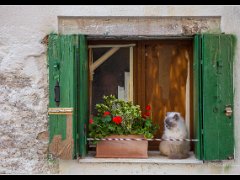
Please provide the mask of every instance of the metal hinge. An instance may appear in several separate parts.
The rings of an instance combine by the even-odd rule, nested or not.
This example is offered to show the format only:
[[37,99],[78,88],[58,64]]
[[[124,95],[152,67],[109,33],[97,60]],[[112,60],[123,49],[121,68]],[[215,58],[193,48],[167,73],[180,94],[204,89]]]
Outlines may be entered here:
[[226,105],[225,110],[225,114],[227,117],[231,117],[233,112],[231,105]]

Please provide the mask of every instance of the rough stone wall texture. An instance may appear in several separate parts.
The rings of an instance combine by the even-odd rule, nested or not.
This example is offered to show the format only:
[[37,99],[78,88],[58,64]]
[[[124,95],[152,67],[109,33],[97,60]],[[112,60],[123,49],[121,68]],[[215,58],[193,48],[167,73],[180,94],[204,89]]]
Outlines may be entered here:
[[0,22],[1,26],[0,31],[0,173],[16,173],[20,174],[25,173],[58,173],[58,166],[47,159],[47,154],[48,138],[42,132],[47,131],[47,116],[48,94],[47,63],[46,58],[46,48],[44,44],[41,44],[41,40],[48,31],[48,25],[44,27],[41,22],[43,19],[35,17],[36,11],[41,12],[38,8],[33,8],[28,10],[23,7],[0,7]]
[[[146,6],[142,5],[140,6],[1,6],[0,9],[0,173],[16,173],[20,174],[31,173],[58,173],[58,163],[52,163],[46,156],[48,140],[44,133],[47,129],[48,82],[47,76],[46,47],[41,42],[42,38],[47,34],[58,30],[58,17],[61,16],[221,16],[221,30],[227,33],[233,33],[240,39],[240,6]],[[238,41],[236,59],[234,66],[235,102],[235,128],[236,150],[236,159],[232,164],[228,164],[223,172],[223,166],[217,170],[212,165],[205,165],[205,172],[214,173],[218,172],[239,173],[240,156],[240,125],[238,117],[240,117],[240,63],[238,60],[240,56],[239,45]],[[159,173],[173,173],[174,165],[169,168],[162,169],[158,167]],[[193,172],[204,172],[198,166],[192,165],[190,166],[196,170]],[[122,172],[126,172],[132,166],[124,165]],[[181,165],[181,172],[188,169],[188,166]],[[155,165],[144,166],[142,168],[154,169]],[[83,174],[87,172],[87,167],[81,167]],[[140,174],[146,172],[141,169]]]

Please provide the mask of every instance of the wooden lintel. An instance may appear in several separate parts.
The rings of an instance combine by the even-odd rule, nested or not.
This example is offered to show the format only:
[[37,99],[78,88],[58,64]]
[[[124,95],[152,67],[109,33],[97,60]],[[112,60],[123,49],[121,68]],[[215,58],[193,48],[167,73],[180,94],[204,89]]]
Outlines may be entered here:
[[103,44],[99,45],[89,45],[88,48],[110,48],[117,47],[121,48],[126,47],[132,47],[136,45],[137,44]]

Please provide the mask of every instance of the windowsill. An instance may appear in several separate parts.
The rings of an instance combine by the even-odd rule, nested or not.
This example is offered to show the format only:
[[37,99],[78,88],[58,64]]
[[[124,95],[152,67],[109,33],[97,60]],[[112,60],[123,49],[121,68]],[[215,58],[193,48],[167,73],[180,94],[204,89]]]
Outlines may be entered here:
[[138,159],[120,158],[95,158],[95,153],[94,151],[90,151],[86,157],[82,159],[79,159],[79,163],[145,163],[164,164],[203,164],[203,161],[196,159],[193,153],[194,152],[191,152],[191,156],[189,158],[185,159],[179,159],[181,160],[175,159],[168,159],[167,157],[159,155],[159,152],[157,151],[149,151],[148,154],[149,155],[148,159]]

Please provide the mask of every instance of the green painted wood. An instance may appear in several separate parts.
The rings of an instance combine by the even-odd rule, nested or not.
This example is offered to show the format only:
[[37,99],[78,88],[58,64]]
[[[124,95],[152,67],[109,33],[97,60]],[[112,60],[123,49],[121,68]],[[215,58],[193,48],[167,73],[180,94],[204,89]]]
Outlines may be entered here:
[[73,128],[74,146],[74,154],[76,158],[77,158],[79,154],[78,143],[77,129],[78,121],[78,108],[77,91],[77,77],[78,71],[77,73],[78,67],[77,69],[78,62],[77,62],[79,58],[79,39],[77,35],[75,35],[74,42],[74,54],[73,52],[74,57],[73,58],[75,59],[74,64],[75,62],[73,69],[73,87],[73,101],[75,110],[73,114],[74,118],[73,124]]
[[202,72],[201,65],[201,35],[195,35],[194,40],[194,53],[193,72],[193,82],[194,84],[193,89],[193,93],[194,113],[194,138],[199,140],[197,141],[199,142],[195,142],[194,146],[195,154],[196,157],[201,160],[203,159],[202,150],[202,112],[202,94],[201,90],[202,84],[202,80],[201,76],[202,76],[201,70]]
[[79,143],[79,153],[80,157],[82,157],[86,156],[87,152],[87,131],[88,127],[89,111],[89,107],[88,102],[89,104],[89,99],[88,90],[89,92],[88,85],[89,74],[88,69],[88,58],[87,41],[85,36],[83,35],[79,35],[79,62],[78,60],[79,65],[77,65],[79,69],[78,72],[77,80],[78,84],[77,92],[78,96],[77,97],[79,101],[78,106],[78,119],[79,125],[78,123]]
[[219,35],[208,34],[204,34],[202,37],[202,57],[203,61],[202,72],[202,85],[203,102],[202,106],[203,110],[203,155],[204,160],[223,160],[235,157],[234,156],[234,147],[233,116],[229,117],[225,116],[225,106],[230,104],[233,109],[233,52],[234,48],[233,37],[232,35],[227,35],[223,34]]
[[[48,41],[49,42],[48,49],[48,58],[49,78],[49,107],[52,108],[57,107],[54,100],[54,88],[56,84],[57,83],[55,82],[60,80],[60,69],[56,67],[60,64],[60,39],[57,35],[51,34]],[[66,133],[66,131],[64,131],[60,133],[59,126],[59,117],[56,115],[50,115],[49,118],[49,132],[50,142],[52,141],[53,137],[55,134],[59,134],[63,136],[64,137]]]
[[[49,78],[49,107],[51,108],[58,107],[54,100],[55,95],[54,94],[54,88],[57,80],[59,81],[60,89],[60,107],[65,108],[72,108],[76,109],[76,101],[75,103],[76,95],[76,91],[75,78],[76,74],[75,70],[76,62],[75,63],[76,55],[75,57],[76,49],[75,51],[77,41],[76,40],[76,35],[65,35],[49,34],[48,56]],[[49,125],[50,143],[55,135],[62,135],[62,141],[66,139],[66,115],[49,115]],[[73,134],[74,142],[75,146],[74,147],[73,158],[76,153],[76,114],[77,113],[73,112]]]

